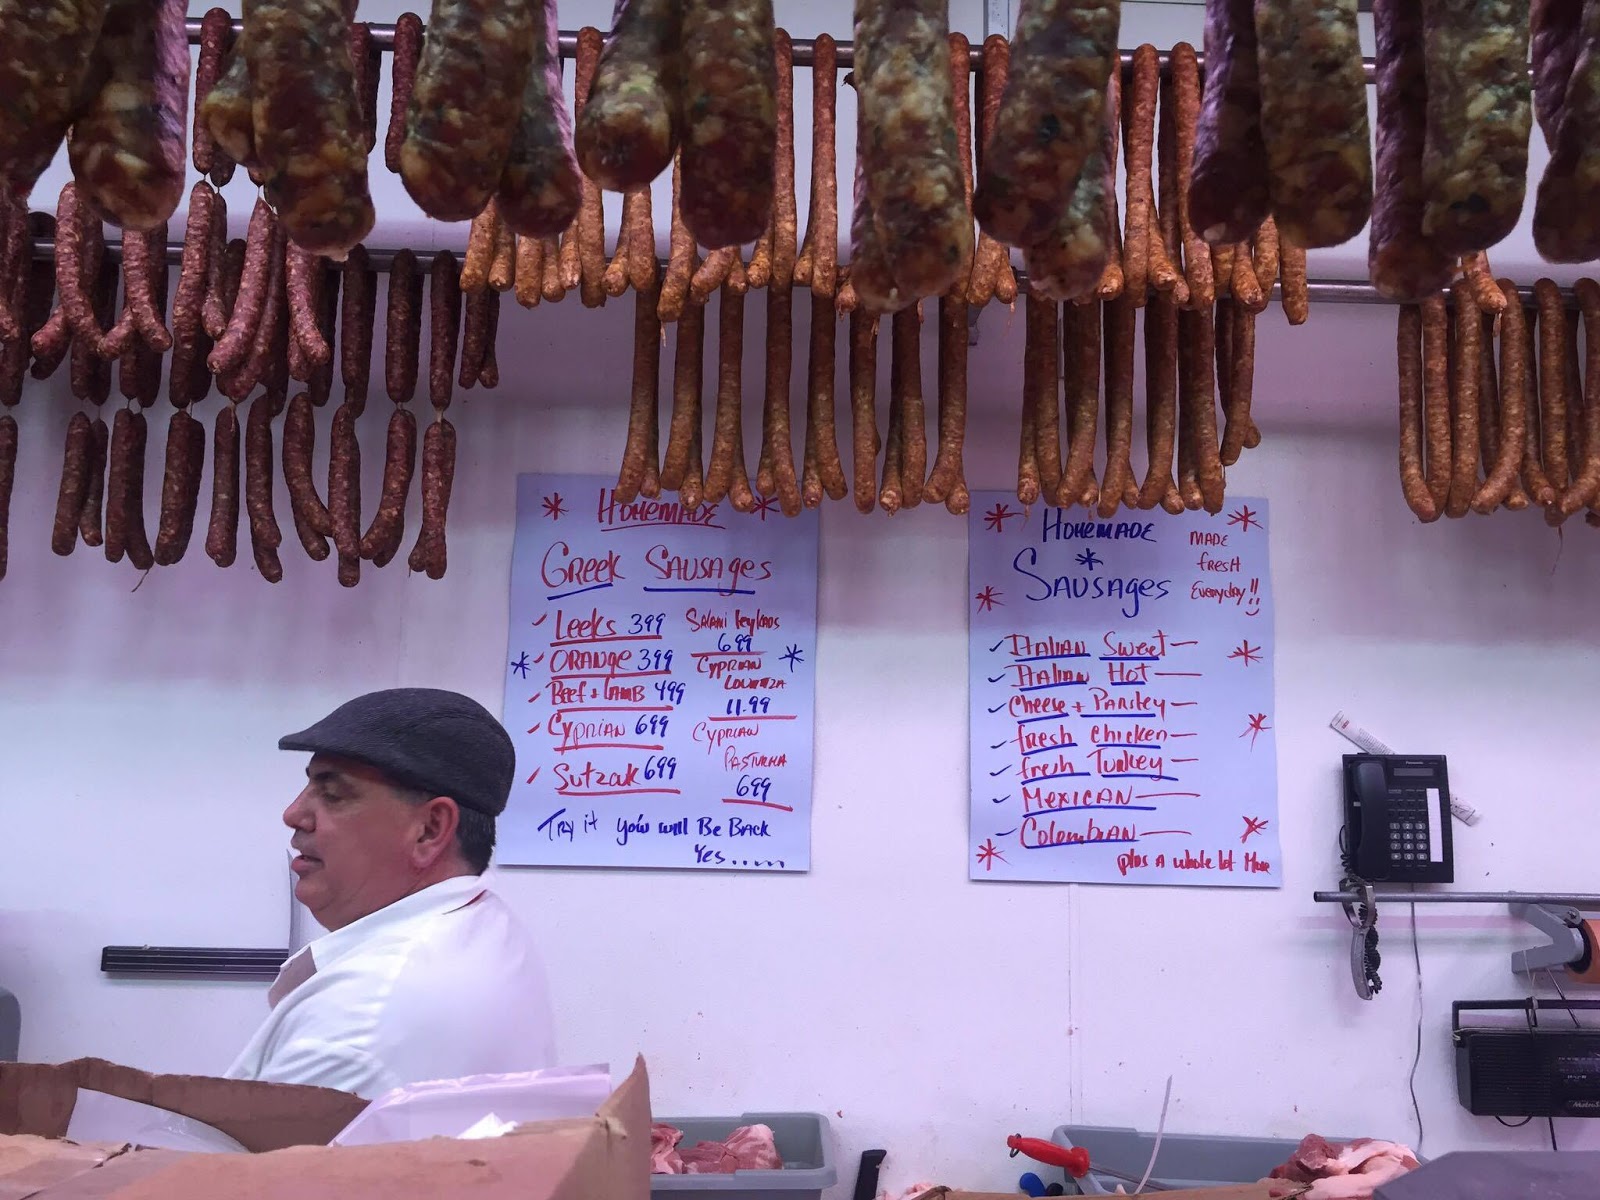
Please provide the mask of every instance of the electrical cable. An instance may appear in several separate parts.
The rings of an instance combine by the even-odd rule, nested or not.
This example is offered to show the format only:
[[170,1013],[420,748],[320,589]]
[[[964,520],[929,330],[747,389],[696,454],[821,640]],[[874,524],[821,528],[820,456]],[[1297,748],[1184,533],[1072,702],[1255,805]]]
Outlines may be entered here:
[[[1415,1083],[1422,1051],[1423,1031],[1423,977],[1418,934],[1416,906],[1414,900],[1410,905],[1412,943],[1416,973],[1417,993],[1416,1033],[1414,1056],[1408,1082],[1417,1128],[1416,1153],[1421,1157],[1425,1137],[1423,1120]],[[1415,893],[1415,884],[1411,889]]]

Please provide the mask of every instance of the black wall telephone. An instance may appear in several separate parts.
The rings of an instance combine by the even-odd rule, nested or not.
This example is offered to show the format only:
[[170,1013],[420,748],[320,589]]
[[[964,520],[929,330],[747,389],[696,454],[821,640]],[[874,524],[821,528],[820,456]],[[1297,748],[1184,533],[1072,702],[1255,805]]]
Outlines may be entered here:
[[1443,756],[1358,755],[1343,755],[1346,869],[1369,882],[1453,883],[1453,857],[1446,762]]

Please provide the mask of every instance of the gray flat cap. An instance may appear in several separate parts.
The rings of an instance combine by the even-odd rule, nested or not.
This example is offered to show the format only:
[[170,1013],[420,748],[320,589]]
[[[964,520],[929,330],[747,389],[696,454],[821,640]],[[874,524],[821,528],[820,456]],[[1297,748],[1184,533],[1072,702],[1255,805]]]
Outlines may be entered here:
[[370,693],[349,701],[306,730],[280,738],[279,749],[345,757],[380,769],[398,785],[426,790],[490,816],[498,816],[506,807],[515,771],[515,751],[509,735],[487,709],[467,696],[445,690],[403,687]]

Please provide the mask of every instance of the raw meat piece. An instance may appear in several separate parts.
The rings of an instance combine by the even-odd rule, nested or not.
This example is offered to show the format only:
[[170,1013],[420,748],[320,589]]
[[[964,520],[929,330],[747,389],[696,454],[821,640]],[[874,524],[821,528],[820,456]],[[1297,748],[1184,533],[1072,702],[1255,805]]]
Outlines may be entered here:
[[737,1159],[737,1170],[778,1170],[783,1168],[783,1161],[776,1149],[773,1130],[762,1123],[735,1129],[726,1140],[726,1149]]
[[1270,1191],[1272,1196],[1287,1195],[1293,1184],[1312,1183],[1305,1200],[1370,1200],[1378,1186],[1417,1167],[1419,1162],[1409,1148],[1394,1142],[1361,1138],[1347,1143],[1332,1143],[1317,1135],[1307,1135],[1289,1160],[1272,1171],[1270,1178],[1284,1182],[1283,1189]]
[[[679,1153],[684,1174],[728,1174],[745,1170],[777,1170],[782,1168],[783,1162],[775,1147],[773,1131],[766,1125],[757,1124],[738,1128],[731,1132],[725,1142],[702,1141]],[[654,1126],[652,1133],[653,1151],[657,1144],[656,1129],[675,1131],[669,1126]]]
[[651,1166],[651,1174],[683,1174],[685,1169],[683,1159],[676,1149],[683,1137],[682,1131],[670,1125],[662,1123],[653,1123],[651,1130],[652,1151]]

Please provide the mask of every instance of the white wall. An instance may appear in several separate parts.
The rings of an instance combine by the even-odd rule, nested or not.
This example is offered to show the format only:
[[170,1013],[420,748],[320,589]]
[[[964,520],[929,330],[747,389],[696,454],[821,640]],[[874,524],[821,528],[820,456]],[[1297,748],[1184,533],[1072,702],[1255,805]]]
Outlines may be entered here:
[[[556,988],[563,1056],[571,1061],[649,1059],[660,1113],[816,1108],[832,1116],[846,1184],[863,1147],[889,1147],[891,1175],[1009,1191],[1020,1167],[1003,1156],[1004,1134],[1045,1134],[1060,1121],[1153,1126],[1167,1074],[1176,1076],[1170,1129],[1296,1136],[1310,1130],[1415,1138],[1406,1084],[1418,1008],[1404,913],[1384,912],[1385,993],[1369,1005],[1350,993],[1343,916],[1308,899],[1336,879],[1337,762],[1347,745],[1325,726],[1340,706],[1402,749],[1449,753],[1454,785],[1485,813],[1478,828],[1455,827],[1461,886],[1600,891],[1589,845],[1600,790],[1581,767],[1599,658],[1591,628],[1600,535],[1577,523],[1558,534],[1527,514],[1416,526],[1395,485],[1391,309],[1322,306],[1295,332],[1275,312],[1262,323],[1256,409],[1267,440],[1229,475],[1230,489],[1270,496],[1278,632],[1277,723],[1286,886],[1274,893],[967,883],[966,876],[965,539],[963,522],[926,508],[889,519],[831,505],[822,519],[813,872],[803,877],[510,871],[502,885],[543,942]],[[516,472],[614,469],[622,438],[632,301],[591,313],[571,301],[504,315],[501,391],[457,396],[460,465],[450,524],[451,570],[441,583],[373,570],[353,592],[285,546],[286,582],[266,586],[247,563],[219,573],[200,551],[144,580],[84,549],[61,561],[47,547],[68,400],[62,377],[25,395],[9,576],[0,587],[0,983],[22,997],[24,1058],[49,1061],[90,1053],[163,1071],[222,1070],[265,1010],[263,985],[108,982],[96,969],[103,944],[281,946],[288,903],[278,813],[296,791],[301,759],[274,751],[275,739],[359,691],[404,683],[457,687],[499,708]],[[1420,921],[1425,1052],[1417,1080],[1430,1154],[1468,1145],[1539,1146],[1543,1124],[1511,1132],[1458,1108],[1447,1036],[1449,1000],[1519,994],[1506,957],[1531,939],[1491,910],[1429,909]],[[1011,485],[1022,331],[1021,315],[989,310],[972,363],[974,487]],[[363,422],[366,497],[376,495],[386,403],[375,397]],[[1128,21],[1151,20],[1199,20],[1189,8],[1131,5]],[[1560,1121],[1563,1145],[1600,1148],[1600,1131]],[[760,363],[760,301],[751,306],[746,378]],[[846,28],[843,3],[818,7],[831,30]],[[392,212],[398,187],[383,178],[379,211]],[[595,18],[567,3],[563,25]]]

